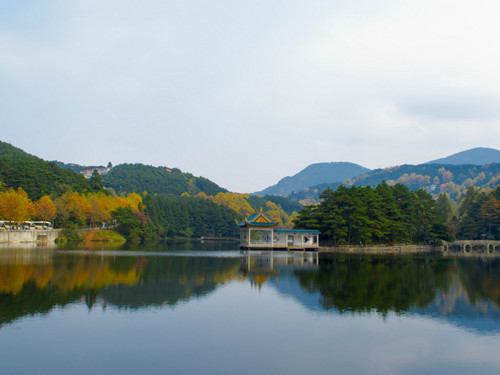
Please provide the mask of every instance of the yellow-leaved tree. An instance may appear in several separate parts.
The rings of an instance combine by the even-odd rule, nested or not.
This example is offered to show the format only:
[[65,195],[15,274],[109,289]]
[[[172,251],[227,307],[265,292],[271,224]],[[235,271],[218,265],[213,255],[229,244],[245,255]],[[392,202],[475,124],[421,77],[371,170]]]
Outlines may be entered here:
[[57,213],[55,204],[49,196],[45,195],[40,198],[39,200],[34,203],[34,213],[35,211],[34,217],[40,220],[52,222],[56,217],[56,213]]
[[0,216],[6,220],[17,221],[17,222],[30,219],[34,212],[34,206],[32,202],[28,197],[27,193],[21,188],[19,188],[16,190],[12,189],[0,193]]

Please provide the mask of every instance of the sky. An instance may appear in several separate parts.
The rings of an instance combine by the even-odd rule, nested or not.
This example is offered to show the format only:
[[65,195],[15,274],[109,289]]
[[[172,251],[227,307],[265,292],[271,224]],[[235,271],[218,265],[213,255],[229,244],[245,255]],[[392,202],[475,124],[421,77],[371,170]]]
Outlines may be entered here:
[[476,147],[500,148],[500,51],[498,47],[500,3],[496,0],[338,0],[213,1],[203,0],[105,0],[16,0],[0,0],[0,139],[44,159],[89,165],[136,163],[172,167],[207,178],[234,192],[251,192],[262,190],[316,162],[349,161],[372,169],[404,164],[417,164]]

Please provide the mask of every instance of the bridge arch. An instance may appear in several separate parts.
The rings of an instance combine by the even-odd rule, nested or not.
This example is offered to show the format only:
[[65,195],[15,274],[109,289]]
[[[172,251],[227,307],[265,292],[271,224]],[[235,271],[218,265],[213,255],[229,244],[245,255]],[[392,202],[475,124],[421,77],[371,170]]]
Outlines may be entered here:
[[456,240],[449,242],[443,242],[442,247],[442,252],[448,254],[461,254],[470,255],[477,254],[492,255],[496,255],[500,253],[500,240]]
[[496,252],[495,251],[496,249],[494,244],[493,243],[489,243],[485,246],[487,247],[486,251],[488,254],[492,254]]

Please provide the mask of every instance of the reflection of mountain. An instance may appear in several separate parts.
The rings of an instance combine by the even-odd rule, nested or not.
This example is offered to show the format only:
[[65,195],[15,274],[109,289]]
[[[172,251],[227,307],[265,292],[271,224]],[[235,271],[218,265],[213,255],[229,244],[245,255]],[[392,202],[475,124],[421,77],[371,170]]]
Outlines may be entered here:
[[305,270],[286,268],[278,268],[277,271],[279,275],[279,280],[275,278],[271,279],[270,283],[280,294],[294,299],[308,309],[314,311],[322,311],[324,310],[321,304],[321,294],[317,291],[310,291],[306,289],[300,284],[297,276],[302,272],[312,272],[309,270]]
[[409,309],[411,313],[428,316],[432,318],[442,320],[464,329],[474,331],[482,334],[495,333],[500,332],[500,308],[488,300],[476,301],[473,305],[470,301],[467,293],[457,280],[450,287],[446,294],[442,293],[438,293],[432,303],[423,309]]

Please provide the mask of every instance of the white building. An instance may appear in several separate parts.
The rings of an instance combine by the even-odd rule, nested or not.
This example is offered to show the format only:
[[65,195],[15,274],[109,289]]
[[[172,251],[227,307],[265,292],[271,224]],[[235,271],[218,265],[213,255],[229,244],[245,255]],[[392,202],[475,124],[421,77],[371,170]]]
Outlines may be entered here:
[[275,229],[278,224],[271,221],[261,212],[249,216],[242,222],[236,223],[240,228],[240,249],[270,249],[293,250],[317,250],[319,246],[319,236],[320,232],[316,230],[289,230]]

